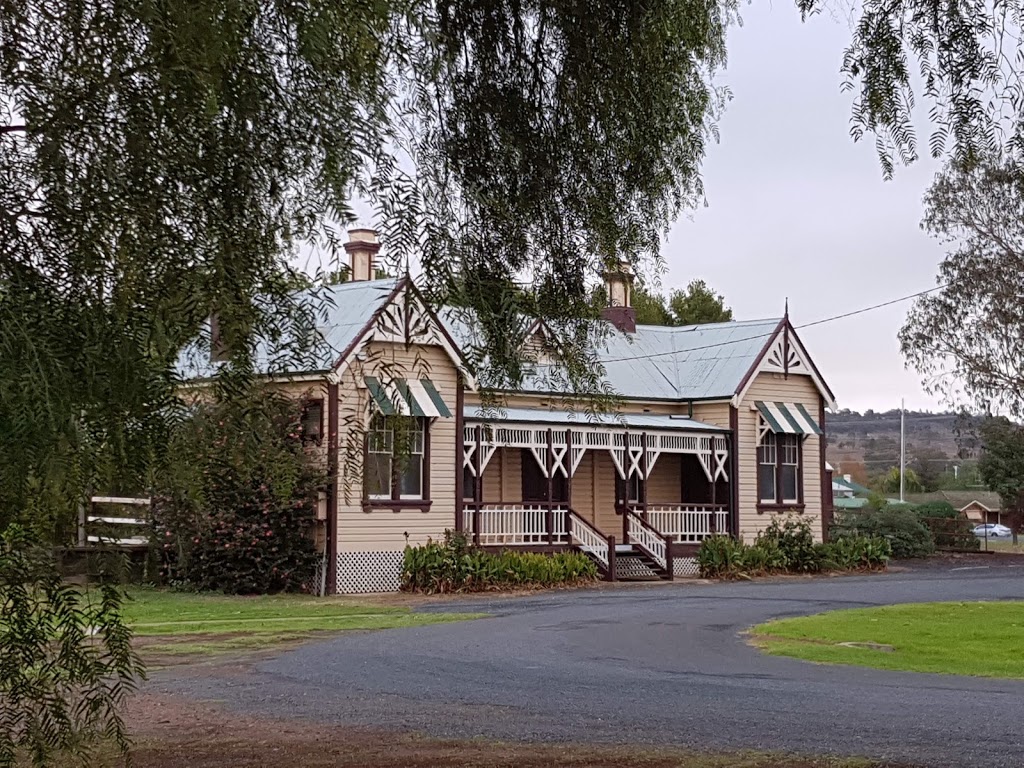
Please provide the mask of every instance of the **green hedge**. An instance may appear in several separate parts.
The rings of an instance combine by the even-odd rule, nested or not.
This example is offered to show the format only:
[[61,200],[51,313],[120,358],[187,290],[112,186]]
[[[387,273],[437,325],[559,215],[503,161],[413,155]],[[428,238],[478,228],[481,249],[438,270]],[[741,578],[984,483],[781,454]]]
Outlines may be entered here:
[[834,524],[830,530],[830,537],[834,540],[852,537],[883,537],[890,543],[893,557],[902,559],[924,557],[933,553],[935,549],[935,541],[929,528],[920,520],[916,511],[911,507],[899,507],[892,505],[876,511],[856,512],[848,511],[837,516]]
[[596,580],[598,575],[595,563],[586,555],[576,552],[565,552],[552,555],[509,551],[493,553],[470,547],[462,534],[447,532],[443,542],[428,541],[425,545],[406,548],[403,561],[401,586],[403,590],[430,594],[576,585]]
[[707,578],[731,578],[783,573],[809,573],[827,571],[884,568],[891,554],[889,542],[884,538],[853,535],[826,544],[814,543],[809,523],[803,519],[791,518],[781,523],[776,518],[751,546],[727,536],[716,536],[703,541],[697,555],[698,565],[701,576]]

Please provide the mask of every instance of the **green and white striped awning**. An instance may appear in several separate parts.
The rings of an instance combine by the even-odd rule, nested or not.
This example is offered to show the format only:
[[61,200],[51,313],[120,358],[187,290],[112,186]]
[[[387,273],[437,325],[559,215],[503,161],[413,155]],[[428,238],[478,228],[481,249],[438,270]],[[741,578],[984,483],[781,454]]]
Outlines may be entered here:
[[803,404],[797,403],[767,402],[757,401],[755,405],[771,431],[775,433],[798,434],[806,435],[811,434],[822,435],[822,430]]
[[364,379],[373,401],[379,411],[385,416],[400,415],[431,418],[436,417],[449,418],[453,415],[434,385],[428,378],[412,379],[393,378],[383,383],[375,377],[367,375]]

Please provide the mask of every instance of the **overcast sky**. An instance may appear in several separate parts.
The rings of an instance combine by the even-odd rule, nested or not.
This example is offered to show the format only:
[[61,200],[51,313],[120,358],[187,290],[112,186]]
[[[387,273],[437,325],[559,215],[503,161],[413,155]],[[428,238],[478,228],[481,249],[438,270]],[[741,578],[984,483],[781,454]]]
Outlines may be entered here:
[[[668,269],[662,280],[665,288],[685,285],[691,278],[700,277],[725,296],[737,319],[781,316],[786,295],[795,326],[932,288],[942,247],[921,230],[922,197],[938,165],[926,157],[910,168],[898,168],[895,181],[884,182],[871,140],[855,144],[849,136],[850,94],[841,93],[840,57],[851,35],[845,23],[821,16],[802,24],[793,3],[759,3],[743,8],[744,25],[731,31],[728,42],[729,64],[722,78],[734,95],[720,124],[721,144],[710,147],[703,171],[708,205],[680,219],[671,231],[664,251]],[[803,331],[800,335],[843,408],[884,410],[897,406],[904,396],[908,408],[939,408],[937,401],[923,392],[916,373],[905,370],[896,337],[911,302],[903,303]]]
[[[667,268],[662,277],[662,290],[685,286],[691,279],[702,278],[725,297],[737,320],[782,316],[786,296],[795,326],[891,300],[933,287],[943,248],[920,229],[922,197],[939,165],[926,156],[911,167],[898,167],[895,180],[884,182],[871,138],[855,145],[849,135],[852,96],[841,91],[840,63],[850,36],[848,21],[821,15],[803,24],[793,2],[758,3],[742,8],[744,25],[729,31],[729,65],[720,79],[734,94],[719,125],[722,141],[709,147],[703,173],[708,206],[684,214],[670,232],[663,252]],[[839,408],[886,410],[898,407],[902,396],[908,409],[941,409],[943,405],[923,391],[916,373],[905,369],[896,336],[910,305],[910,301],[801,331],[801,337],[836,396]],[[355,203],[363,225],[373,225],[365,204]],[[927,148],[927,123],[918,123],[921,146]]]

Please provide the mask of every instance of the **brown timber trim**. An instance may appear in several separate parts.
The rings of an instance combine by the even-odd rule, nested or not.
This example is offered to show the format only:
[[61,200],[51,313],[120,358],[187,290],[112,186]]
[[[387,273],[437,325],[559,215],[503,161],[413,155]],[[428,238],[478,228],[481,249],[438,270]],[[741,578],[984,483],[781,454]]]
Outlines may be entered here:
[[431,420],[428,418],[423,418],[423,440],[424,440],[421,469],[421,498],[429,505],[431,497],[431,436],[430,432]]
[[[807,362],[817,378],[825,389],[828,395],[829,401],[834,401],[835,397],[830,388],[811,358],[807,354]],[[806,353],[806,348],[803,344],[798,334],[792,324],[788,324],[788,331],[796,341],[800,348]]]
[[408,510],[424,512],[429,511],[432,505],[432,500],[426,500],[408,499],[404,500],[384,499],[364,499],[362,505],[362,507],[365,512],[376,510],[386,510],[396,512]]
[[736,406],[730,405],[730,428],[731,432],[730,461],[730,529],[729,533],[735,538],[740,538],[739,481],[739,423],[738,410]]
[[[464,433],[464,379],[461,373],[457,373],[456,380],[457,391],[456,396],[455,431],[455,466],[456,470],[455,485],[455,522],[454,529],[460,533],[463,529],[465,456]],[[480,480],[474,476],[477,485]]]
[[[566,452],[563,460],[563,464],[566,469],[566,495],[565,504],[571,511],[572,507],[573,453],[572,431],[571,427],[566,429]],[[567,516],[567,524],[569,519]]]
[[339,388],[337,383],[329,383],[327,389],[328,433],[328,473],[329,485],[327,499],[327,517],[328,561],[325,565],[327,570],[326,587],[327,594],[337,594],[338,505],[339,413]]
[[827,543],[829,536],[829,529],[831,525],[834,513],[830,473],[826,470],[826,458],[825,451],[826,447],[825,424],[826,411],[824,397],[819,397],[819,427],[822,433],[817,436],[819,441],[820,477],[822,540]]
[[[738,396],[744,389],[755,374],[765,355],[781,329],[789,322],[784,318],[778,324],[775,329],[768,337],[766,342],[752,364],[743,377],[735,390],[734,395]],[[735,407],[730,404],[730,408]]]
[[758,503],[756,506],[758,513],[774,513],[795,512],[802,514],[805,509],[805,503]]
[[546,434],[547,450],[545,455],[546,485],[547,508],[545,513],[548,544],[554,546],[554,536],[553,525],[554,519],[553,508],[553,432],[550,427]]
[[363,340],[367,332],[372,329],[383,309],[391,303],[398,294],[404,285],[411,283],[411,279],[406,275],[399,279],[392,290],[386,298],[374,311],[366,323],[359,332],[340,354],[331,367],[332,370],[336,370],[358,346]]

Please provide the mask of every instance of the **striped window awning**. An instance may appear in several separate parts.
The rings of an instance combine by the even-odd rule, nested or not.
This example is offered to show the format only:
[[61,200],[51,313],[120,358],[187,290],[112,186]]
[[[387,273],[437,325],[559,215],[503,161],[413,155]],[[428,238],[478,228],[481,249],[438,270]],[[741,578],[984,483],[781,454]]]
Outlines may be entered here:
[[803,404],[797,403],[767,402],[758,401],[754,404],[771,431],[775,433],[798,434],[804,435],[813,434],[822,435],[822,430]]
[[410,379],[395,378],[382,383],[377,377],[367,376],[364,379],[376,408],[385,416],[398,415],[433,418],[434,417],[449,418],[453,415],[433,383],[428,378]]

